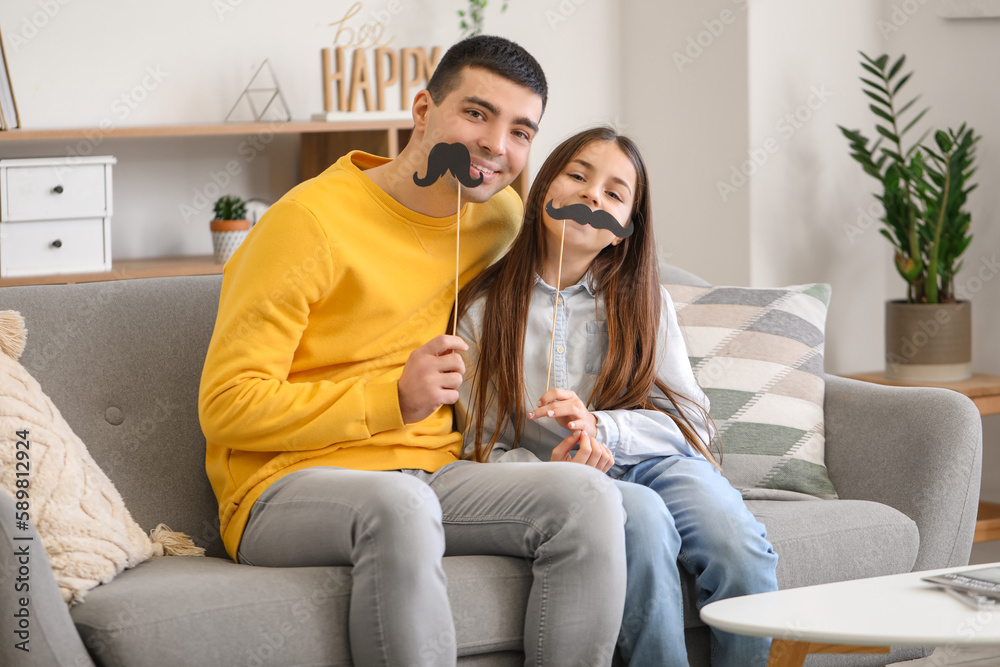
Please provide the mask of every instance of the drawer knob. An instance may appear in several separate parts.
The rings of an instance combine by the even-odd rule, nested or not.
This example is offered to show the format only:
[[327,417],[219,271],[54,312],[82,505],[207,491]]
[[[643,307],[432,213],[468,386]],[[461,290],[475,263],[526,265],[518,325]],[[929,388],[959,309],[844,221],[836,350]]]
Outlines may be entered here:
[[63,193],[64,189],[62,185],[58,185],[53,188],[53,192],[57,194],[59,194]]
[[62,247],[62,241],[58,239],[55,239],[51,244],[51,246],[55,248],[59,248]]

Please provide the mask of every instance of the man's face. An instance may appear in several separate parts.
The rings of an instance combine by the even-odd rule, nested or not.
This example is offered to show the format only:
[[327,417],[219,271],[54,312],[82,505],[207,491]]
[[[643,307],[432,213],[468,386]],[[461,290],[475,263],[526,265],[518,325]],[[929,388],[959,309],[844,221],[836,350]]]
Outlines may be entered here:
[[543,109],[541,97],[529,89],[484,69],[466,67],[462,72],[459,85],[446,96],[439,105],[435,105],[426,91],[422,91],[427,101],[423,142],[426,152],[440,142],[451,143],[460,142],[468,148],[471,158],[470,177],[475,180],[482,176],[482,183],[475,187],[460,186],[451,178],[443,178],[439,183],[448,183],[448,188],[462,187],[462,200],[483,203],[512,183],[525,166]]

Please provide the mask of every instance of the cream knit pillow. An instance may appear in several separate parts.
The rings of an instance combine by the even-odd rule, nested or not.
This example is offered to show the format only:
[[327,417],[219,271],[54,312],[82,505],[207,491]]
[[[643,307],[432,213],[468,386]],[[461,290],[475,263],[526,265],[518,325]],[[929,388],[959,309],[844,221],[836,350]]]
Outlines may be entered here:
[[0,488],[14,498],[17,505],[15,526],[21,529],[24,511],[39,534],[64,600],[70,604],[80,601],[89,589],[109,581],[125,568],[132,567],[157,554],[198,555],[204,552],[186,538],[161,525],[153,533],[155,544],[132,518],[111,481],[98,466],[35,379],[17,361],[24,347],[25,335],[23,319],[14,311],[2,311],[0,315],[0,479]]

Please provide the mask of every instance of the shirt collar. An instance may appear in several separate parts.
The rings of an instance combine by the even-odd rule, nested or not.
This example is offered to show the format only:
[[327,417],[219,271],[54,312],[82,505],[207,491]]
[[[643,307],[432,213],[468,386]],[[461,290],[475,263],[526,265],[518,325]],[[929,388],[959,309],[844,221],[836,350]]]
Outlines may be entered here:
[[[595,297],[595,289],[593,285],[593,277],[589,269],[577,284],[567,287],[562,287],[561,292],[571,295],[581,291],[586,291],[591,297]],[[540,275],[536,274],[535,279],[535,284],[542,287],[544,291],[553,294],[556,292],[555,287],[550,285],[544,281]]]

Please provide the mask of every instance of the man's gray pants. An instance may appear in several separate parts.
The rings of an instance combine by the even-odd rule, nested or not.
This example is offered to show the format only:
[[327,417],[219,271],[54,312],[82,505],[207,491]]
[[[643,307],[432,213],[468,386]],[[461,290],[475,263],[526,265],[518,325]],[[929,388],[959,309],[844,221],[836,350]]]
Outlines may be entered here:
[[456,664],[456,638],[441,559],[444,555],[500,555],[533,559],[533,578],[524,626],[526,665],[610,665],[623,614],[626,570],[623,511],[620,493],[609,478],[592,468],[575,463],[476,463],[460,460],[422,479],[395,471],[373,472],[324,467],[305,469],[287,475],[269,487],[253,506],[238,552],[239,562],[260,566],[352,566],[352,590],[349,621],[352,658],[357,665],[424,665],[438,667]]

